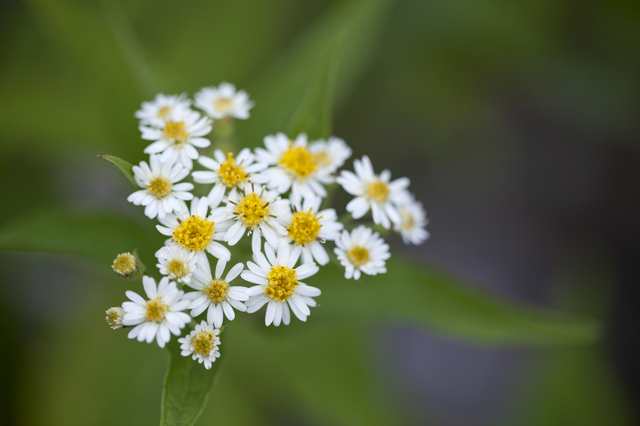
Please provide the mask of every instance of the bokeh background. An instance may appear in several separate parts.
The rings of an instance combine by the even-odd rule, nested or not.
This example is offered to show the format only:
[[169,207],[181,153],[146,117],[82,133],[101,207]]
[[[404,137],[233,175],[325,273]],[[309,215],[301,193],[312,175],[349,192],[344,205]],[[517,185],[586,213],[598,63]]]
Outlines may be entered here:
[[[109,153],[137,162],[145,158],[133,112],[158,92],[192,94],[201,87],[229,81],[247,90],[256,101],[254,126],[271,133],[282,129],[261,120],[260,108],[279,108],[287,118],[296,107],[285,102],[290,94],[303,89],[308,71],[299,59],[322,49],[329,34],[346,27],[345,38],[359,48],[345,49],[338,69],[333,132],[353,147],[355,158],[368,154],[377,170],[387,166],[395,176],[409,175],[415,195],[428,208],[430,239],[421,247],[407,247],[391,238],[392,251],[452,271],[477,286],[510,299],[599,318],[606,326],[599,344],[570,347],[481,346],[401,323],[375,324],[354,335],[326,327],[336,357],[350,358],[353,345],[365,345],[367,357],[353,361],[358,369],[278,385],[260,382],[251,370],[223,371],[199,424],[252,425],[423,425],[446,426],[522,425],[636,425],[640,399],[639,274],[640,244],[640,3],[632,1],[506,0],[395,1],[243,0],[234,2],[151,0],[6,0],[0,3],[0,180],[3,184],[0,222],[5,224],[35,211],[112,209],[144,222],[141,211],[126,202],[130,183],[95,155]],[[154,347],[130,341],[104,325],[103,310],[120,302],[129,284],[119,280],[107,265],[60,255],[0,250],[1,423],[8,425],[156,425],[166,355]],[[279,335],[254,335],[254,341],[271,338],[295,351],[297,342]],[[264,354],[265,368],[286,369],[288,361]],[[369,385],[367,396],[351,385],[354,378]],[[322,368],[322,359],[310,358],[309,369]],[[291,327],[301,340],[305,330]]]

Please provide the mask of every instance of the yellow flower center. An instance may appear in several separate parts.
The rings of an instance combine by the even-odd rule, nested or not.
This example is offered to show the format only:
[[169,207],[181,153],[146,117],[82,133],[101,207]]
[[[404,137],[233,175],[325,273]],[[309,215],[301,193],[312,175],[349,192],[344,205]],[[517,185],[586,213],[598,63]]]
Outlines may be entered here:
[[312,213],[310,208],[309,212],[294,212],[292,224],[287,229],[288,235],[296,244],[304,246],[315,240],[319,232],[322,225],[319,224],[319,219]]
[[236,206],[235,212],[238,218],[243,221],[246,226],[250,229],[252,229],[269,215],[270,208],[269,203],[262,199],[255,193],[251,193],[240,200]]
[[219,280],[214,280],[204,289],[205,293],[209,296],[212,302],[217,303],[224,301],[227,297],[228,285],[226,282]]
[[414,227],[415,223],[414,218],[410,213],[401,213],[401,228],[405,230],[410,230]]
[[146,319],[158,323],[164,320],[165,316],[165,312],[167,311],[167,305],[163,303],[160,299],[154,299],[147,301],[147,308]]
[[319,168],[323,168],[329,166],[331,162],[331,157],[325,152],[318,152],[314,157],[315,162],[316,164]]
[[279,162],[279,165],[290,171],[294,172],[298,179],[305,179],[312,173],[317,170],[317,166],[315,158],[309,151],[301,147],[292,148],[290,147],[283,155]]
[[196,252],[205,249],[211,241],[215,228],[214,222],[203,219],[198,216],[192,216],[181,222],[175,229],[173,233],[173,239],[187,250]]
[[247,172],[246,174],[241,166],[236,164],[232,153],[228,153],[227,160],[222,163],[219,170],[217,172],[224,183],[230,188],[238,185],[247,181]]
[[198,355],[207,356],[215,349],[215,335],[211,332],[207,332],[203,331],[194,335],[192,342],[193,348],[193,352]]
[[163,107],[159,109],[157,114],[159,118],[164,119],[166,119],[171,111],[171,107],[169,106],[163,106]]
[[110,308],[107,312],[107,321],[109,325],[113,328],[114,327],[118,327],[122,326],[122,312],[121,312],[116,308]]
[[219,98],[214,101],[214,107],[217,111],[221,112],[230,109],[232,106],[232,100],[228,98]]
[[177,122],[173,121],[167,121],[165,125],[164,134],[167,139],[173,139],[173,143],[177,145],[182,143],[187,137],[187,133],[184,127],[184,121]]
[[173,259],[169,264],[169,274],[175,276],[177,279],[182,278],[186,276],[188,271],[184,263],[185,262],[179,261],[181,260]]
[[369,198],[376,201],[377,203],[381,203],[385,201],[389,195],[389,191],[388,187],[386,183],[381,181],[375,181],[377,182],[370,183],[368,187]]
[[370,261],[369,251],[363,247],[357,246],[347,252],[347,256],[351,262],[356,268]]
[[125,276],[132,273],[137,269],[136,260],[134,256],[129,253],[118,254],[111,268],[116,272],[121,275]]
[[171,190],[172,184],[168,181],[161,177],[157,177],[150,182],[147,191],[152,195],[159,199],[163,198],[169,194]]
[[297,275],[296,270],[283,266],[272,266],[271,270],[268,274],[269,283],[265,288],[265,295],[282,303],[289,299],[295,290],[299,283],[297,279]]

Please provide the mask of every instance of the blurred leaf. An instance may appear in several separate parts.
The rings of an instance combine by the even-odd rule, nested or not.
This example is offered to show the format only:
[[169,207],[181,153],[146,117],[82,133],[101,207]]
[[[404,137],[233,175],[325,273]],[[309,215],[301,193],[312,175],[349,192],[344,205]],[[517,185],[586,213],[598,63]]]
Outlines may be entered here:
[[287,128],[287,134],[292,138],[301,133],[306,133],[310,139],[327,138],[331,135],[332,121],[331,115],[338,53],[340,48],[342,33],[334,38],[334,45],[329,51],[327,56],[308,90],[306,95],[300,103]]
[[323,292],[318,302],[323,306],[312,314],[342,320],[356,317],[361,321],[399,320],[417,324],[441,332],[480,343],[549,344],[568,344],[594,342],[599,334],[599,323],[593,320],[511,302],[474,288],[447,274],[401,259],[396,254],[387,264],[388,273],[371,277],[366,275],[360,282],[345,280],[343,269],[331,264],[323,268],[319,274],[306,280],[309,284],[318,286]]
[[108,155],[98,155],[98,157],[104,160],[117,167],[127,178],[134,186],[136,189],[140,189],[135,181],[134,176],[132,169],[132,164],[124,160],[114,156]]
[[153,254],[163,243],[164,237],[156,231],[150,223],[145,227],[116,213],[100,211],[48,211],[48,212],[21,216],[0,228],[0,250],[33,251],[76,255],[90,258],[102,263],[111,263],[118,253],[126,252],[138,248],[138,253],[146,265],[156,264]]
[[161,414],[161,426],[193,426],[204,409],[209,395],[214,385],[220,366],[221,358],[216,359],[210,370],[205,369],[203,365],[195,361],[189,356],[185,357],[181,355],[180,343],[175,338],[166,346],[170,353],[170,362],[163,388]]

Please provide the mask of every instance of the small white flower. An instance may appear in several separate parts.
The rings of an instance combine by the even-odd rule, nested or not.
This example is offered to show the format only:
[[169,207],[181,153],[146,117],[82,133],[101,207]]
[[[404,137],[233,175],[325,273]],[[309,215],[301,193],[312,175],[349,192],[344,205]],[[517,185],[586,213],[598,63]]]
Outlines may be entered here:
[[120,307],[112,307],[106,311],[106,320],[113,330],[118,329],[123,327],[122,321],[124,314],[124,310]]
[[[185,249],[191,252],[196,252],[200,259],[205,258],[204,249],[218,259],[222,258],[230,260],[230,250],[214,240],[221,241],[231,222],[224,219],[227,215],[224,208],[216,208],[221,200],[221,196],[211,204],[206,197],[201,198],[195,197],[191,202],[191,210],[188,210],[186,204],[182,203],[182,208],[173,214],[158,218],[162,225],[156,225],[157,230],[164,235],[172,237],[173,241],[177,243]],[[206,215],[211,205],[212,210],[210,215]]]
[[188,192],[194,188],[193,184],[185,182],[179,184],[189,173],[189,169],[184,168],[182,164],[171,161],[161,161],[158,155],[150,155],[150,166],[145,162],[140,162],[139,166],[133,166],[134,177],[136,182],[142,189],[131,194],[127,199],[135,205],[145,205],[145,215],[152,219],[158,216],[163,216],[180,208],[179,200],[189,200],[193,198],[192,194]]
[[307,263],[294,267],[299,258],[301,250],[295,247],[292,251],[287,243],[283,242],[278,246],[277,257],[270,245],[265,245],[265,251],[266,255],[260,252],[254,254],[255,263],[250,261],[246,263],[249,269],[242,273],[242,279],[258,285],[249,288],[246,292],[250,299],[246,302],[248,314],[255,312],[267,303],[265,323],[268,327],[272,323],[278,327],[282,321],[287,326],[290,322],[290,307],[297,318],[304,322],[310,314],[309,306],[314,307],[318,305],[312,298],[320,295],[321,291],[317,288],[305,284],[299,281],[315,274],[319,269],[315,263]]
[[177,110],[188,109],[192,101],[186,99],[186,94],[172,95],[168,96],[163,94],[158,94],[153,102],[142,102],[141,109],[135,112],[135,117],[139,119],[141,125],[155,125],[159,127],[163,126],[165,121],[169,118],[173,110]]
[[371,208],[374,223],[382,225],[385,229],[389,229],[391,225],[390,220],[394,223],[401,222],[395,205],[406,196],[406,189],[409,185],[409,179],[405,177],[389,182],[391,175],[390,170],[383,170],[379,175],[375,175],[369,158],[365,155],[361,160],[355,159],[354,164],[355,173],[343,170],[336,180],[347,192],[356,197],[347,204],[346,209],[356,219],[362,218]]
[[201,365],[203,362],[206,369],[210,369],[212,365],[220,355],[219,349],[220,343],[220,330],[203,321],[197,325],[193,331],[183,338],[178,339],[178,342],[181,343],[181,355],[186,357],[192,355],[193,361],[197,360]]
[[314,141],[309,144],[309,150],[314,156],[319,171],[323,173],[328,173],[332,174],[337,171],[352,154],[352,150],[342,139],[332,136],[327,141],[323,140]]
[[170,340],[170,334],[180,335],[181,329],[191,320],[190,316],[182,311],[187,308],[190,302],[182,299],[184,292],[179,290],[174,282],[170,282],[168,277],[162,277],[157,287],[154,279],[147,276],[142,277],[143,286],[149,300],[145,300],[139,295],[131,290],[126,292],[127,297],[131,300],[123,303],[124,314],[122,324],[126,326],[137,326],[128,333],[128,338],[150,343],[155,339],[161,348]]
[[315,196],[311,195],[305,198],[303,202],[292,198],[292,205],[293,211],[290,210],[287,215],[282,215],[280,222],[286,229],[286,235],[285,239],[293,245],[302,247],[302,258],[304,263],[311,263],[315,260],[319,265],[326,265],[329,261],[329,257],[323,246],[324,241],[328,240],[332,241],[339,237],[343,224],[337,221],[337,215],[334,209],[327,209],[319,211],[322,200]]
[[232,117],[240,119],[245,119],[249,118],[249,110],[254,106],[254,102],[250,100],[248,95],[244,90],[237,91],[234,85],[230,83],[224,82],[217,87],[209,87],[203,88],[194,95],[195,101],[195,105],[206,112],[209,116],[215,119],[220,119],[226,117]]
[[202,117],[198,112],[188,109],[174,109],[167,120],[158,128],[154,123],[150,126],[142,126],[138,127],[142,133],[142,139],[154,141],[143,151],[148,154],[161,154],[160,160],[165,161],[181,162],[190,171],[193,167],[192,160],[198,159],[199,154],[196,148],[205,148],[210,145],[210,141],[202,136],[209,134],[212,128],[210,118]]
[[425,228],[428,223],[428,219],[426,217],[426,213],[421,203],[415,200],[413,195],[407,192],[407,196],[399,204],[397,208],[400,218],[400,222],[394,225],[394,230],[400,233],[404,243],[418,245],[422,243],[429,238],[429,233]]
[[251,184],[243,186],[241,194],[233,191],[229,195],[227,206],[227,217],[236,220],[229,228],[224,236],[224,240],[231,246],[235,245],[246,232],[252,232],[252,252],[257,253],[261,248],[261,238],[263,234],[267,242],[273,246],[277,246],[279,238],[285,235],[286,231],[277,220],[282,215],[286,213],[287,200],[280,199],[266,189]]
[[376,275],[380,273],[386,273],[385,261],[390,257],[389,247],[379,235],[378,233],[373,233],[371,229],[361,225],[356,228],[350,233],[344,230],[340,236],[335,242],[337,246],[334,251],[341,263],[345,268],[345,277],[348,279],[353,278],[357,280],[361,277],[361,272],[370,275]]
[[327,194],[323,184],[331,183],[333,179],[327,172],[319,169],[316,158],[308,148],[306,134],[299,134],[293,143],[284,133],[279,133],[274,136],[270,135],[263,138],[266,149],[256,148],[257,161],[270,167],[263,171],[255,178],[255,182],[264,183],[271,189],[275,189],[278,193],[284,193],[291,188],[292,194],[298,197],[303,197],[309,194],[314,194],[324,198]]
[[198,291],[189,293],[189,297],[193,300],[187,309],[192,309],[191,316],[195,318],[208,308],[207,317],[207,322],[214,324],[217,328],[221,327],[223,322],[223,314],[230,321],[236,317],[233,308],[244,313],[247,307],[242,303],[248,299],[245,293],[247,287],[237,286],[230,286],[229,283],[239,276],[244,267],[242,263],[234,265],[223,280],[222,277],[227,262],[224,260],[218,260],[215,271],[215,278],[212,277],[209,262],[203,262],[199,263],[191,281],[187,285]]
[[255,157],[248,148],[244,148],[240,152],[234,160],[232,153],[228,153],[226,157],[221,150],[217,149],[214,152],[214,159],[204,156],[199,157],[198,162],[212,171],[194,171],[192,174],[195,182],[206,184],[215,183],[209,195],[210,198],[215,198],[220,192],[225,193],[227,189],[234,191],[243,186],[251,180],[252,174],[264,169],[267,165],[254,163]]
[[175,242],[171,242],[155,253],[159,263],[156,265],[162,275],[166,275],[171,279],[179,283],[190,283],[191,276],[197,265],[199,258],[196,253],[185,249],[179,244]]
[[122,276],[129,277],[135,273],[139,270],[138,261],[135,256],[128,252],[126,253],[122,253],[117,256],[112,265],[112,269],[117,273]]

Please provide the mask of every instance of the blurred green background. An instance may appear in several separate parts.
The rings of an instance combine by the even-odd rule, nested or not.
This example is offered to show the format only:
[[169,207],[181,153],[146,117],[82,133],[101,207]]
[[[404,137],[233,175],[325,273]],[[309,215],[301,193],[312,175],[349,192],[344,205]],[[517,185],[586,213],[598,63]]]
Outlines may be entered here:
[[[109,153],[136,163],[146,158],[133,112],[157,93],[193,93],[201,87],[231,81],[257,101],[250,120],[238,124],[238,137],[249,146],[259,145],[263,136],[284,129],[315,74],[325,66],[332,44],[341,39],[333,117],[333,134],[345,139],[357,157],[369,154],[376,169],[389,168],[395,176],[410,176],[413,190],[429,211],[431,239],[416,249],[391,239],[393,252],[439,265],[506,298],[603,319],[606,331],[600,344],[568,347],[480,346],[396,320],[346,324],[325,319],[265,331],[260,318],[240,316],[233,324],[237,331],[224,336],[225,364],[199,425],[414,425],[459,426],[502,425],[637,425],[640,394],[638,287],[640,155],[640,4],[632,1],[377,1],[157,1],[6,0],[0,4],[0,177],[4,185],[0,224],[62,209],[113,211],[148,226],[141,210],[126,202],[130,183],[95,155]],[[2,338],[0,423],[10,425],[157,425],[166,354],[153,346],[131,341],[104,325],[103,310],[120,303],[131,283],[118,279],[107,264],[62,255],[0,250],[0,334]],[[272,372],[267,383],[262,369]]]

